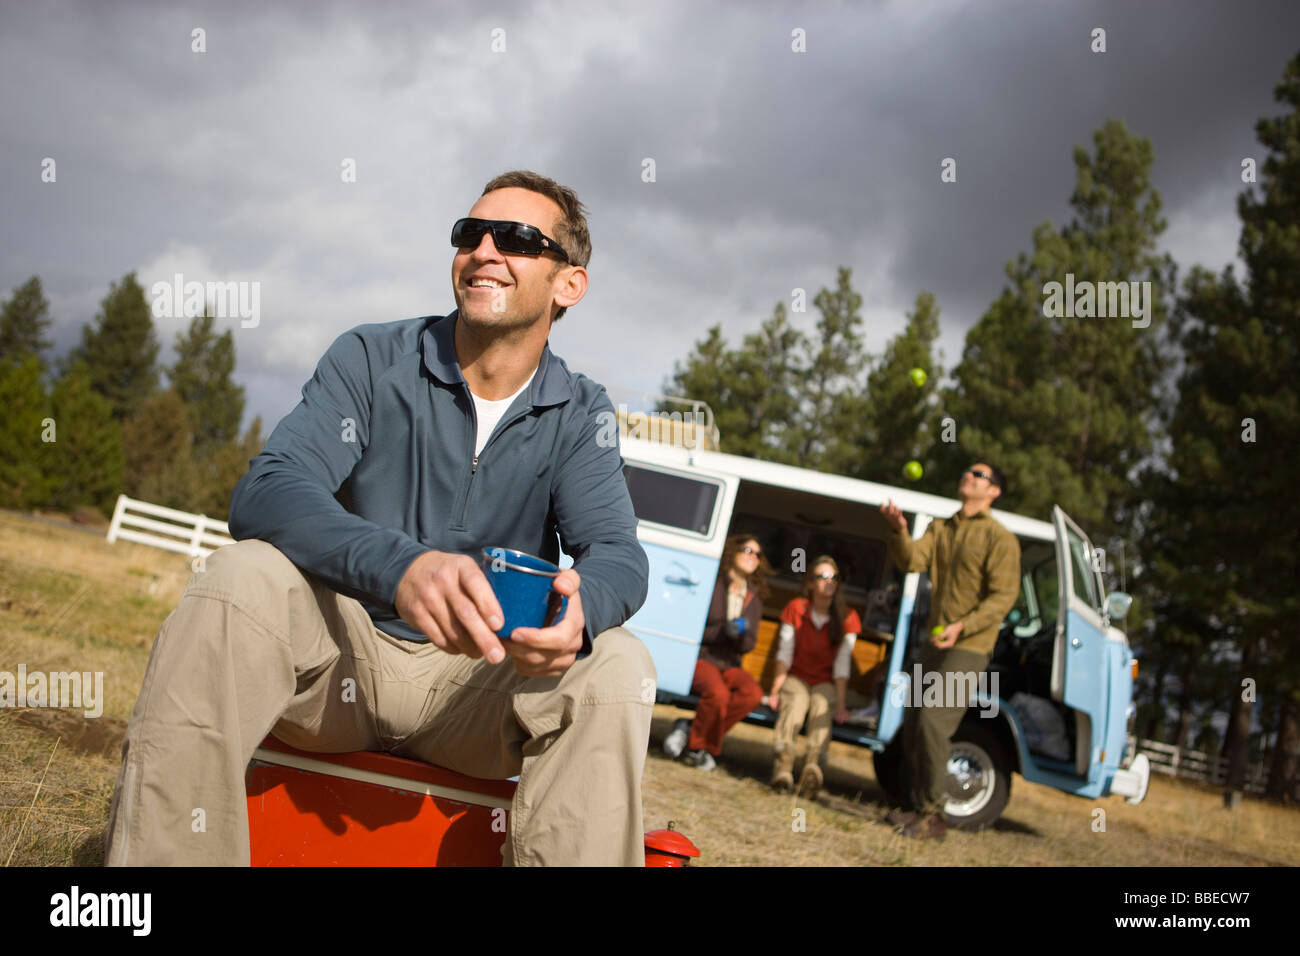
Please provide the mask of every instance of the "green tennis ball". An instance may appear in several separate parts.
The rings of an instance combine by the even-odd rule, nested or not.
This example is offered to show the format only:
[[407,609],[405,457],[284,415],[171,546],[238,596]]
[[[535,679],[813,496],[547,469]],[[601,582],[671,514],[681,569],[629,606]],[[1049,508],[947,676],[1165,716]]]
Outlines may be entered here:
[[938,636],[942,634],[945,629],[944,625],[936,625],[932,630],[932,636]]
[[908,462],[903,469],[903,473],[906,478],[913,481],[920,479],[923,473],[923,469],[921,465],[918,461],[913,460]]
[[922,368],[917,367],[912,369],[909,374],[910,378],[914,385],[920,387],[924,385],[927,379],[926,373]]

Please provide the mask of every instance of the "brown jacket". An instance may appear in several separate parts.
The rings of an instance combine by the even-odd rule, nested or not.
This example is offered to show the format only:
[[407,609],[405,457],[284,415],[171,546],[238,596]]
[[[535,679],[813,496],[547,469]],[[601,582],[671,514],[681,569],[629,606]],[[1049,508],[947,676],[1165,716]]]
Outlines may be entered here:
[[723,671],[740,666],[742,657],[755,647],[762,610],[762,602],[752,585],[745,595],[742,614],[746,622],[745,632],[742,636],[732,637],[727,632],[726,623],[727,595],[729,575],[725,570],[720,576],[716,585],[702,637],[699,659],[709,662]]
[[1020,548],[1015,536],[984,510],[969,518],[962,518],[960,511],[949,519],[934,519],[919,539],[913,540],[905,533],[891,533],[889,545],[891,557],[903,572],[929,572],[932,591],[927,631],[962,620],[963,630],[954,647],[983,654],[992,653],[1002,621],[1016,603],[1020,586]]

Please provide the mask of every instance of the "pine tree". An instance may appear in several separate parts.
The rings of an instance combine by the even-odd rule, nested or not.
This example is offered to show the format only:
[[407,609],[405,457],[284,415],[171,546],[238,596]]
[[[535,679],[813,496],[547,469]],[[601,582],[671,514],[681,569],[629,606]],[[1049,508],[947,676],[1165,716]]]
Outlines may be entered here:
[[201,495],[199,468],[194,455],[190,416],[186,405],[173,388],[149,397],[122,427],[126,455],[125,494],[153,503],[188,511],[195,511]]
[[50,324],[48,316],[49,302],[45,299],[39,277],[33,275],[26,283],[14,290],[13,296],[0,307],[0,365],[32,356],[36,357],[44,375],[45,365],[41,353],[53,345],[44,335]]
[[[1300,55],[1288,63],[1275,96],[1290,112],[1256,123],[1258,140],[1268,151],[1258,190],[1248,188],[1237,200],[1242,226],[1239,249],[1248,274],[1243,288],[1230,265],[1219,277],[1197,267],[1185,282],[1175,323],[1184,364],[1170,427],[1172,441],[1167,471],[1152,508],[1176,527],[1163,533],[1161,551],[1178,570],[1180,601],[1190,615],[1201,617],[1208,636],[1236,644],[1239,670],[1224,747],[1230,762],[1229,789],[1241,789],[1251,734],[1254,698],[1239,691],[1246,681],[1275,697],[1279,738],[1296,747],[1300,676],[1294,623],[1299,617],[1300,506],[1295,490],[1300,484],[1300,352],[1296,331],[1300,324]],[[1280,777],[1269,784],[1278,795],[1294,787],[1294,751],[1278,759]]]
[[743,416],[743,423],[729,446],[724,432],[724,449],[737,454],[785,463],[798,463],[789,450],[789,434],[798,411],[801,375],[796,356],[805,341],[804,335],[790,324],[784,304],[778,301],[770,318],[762,324],[758,332],[747,335],[733,359],[732,370],[741,387],[733,399],[735,412]]
[[50,505],[60,510],[71,511],[81,505],[93,505],[109,516],[122,487],[124,456],[121,432],[108,400],[95,391],[91,372],[84,364],[76,363],[67,368],[54,387],[50,401],[56,428],[55,441],[45,445],[45,473],[51,484]]
[[38,507],[46,503],[49,493],[49,480],[45,470],[44,437],[48,437],[48,421],[50,408],[42,381],[42,363],[37,355],[30,353],[20,360],[16,357],[0,361],[0,407],[5,411],[0,417],[0,507],[19,509]]
[[264,445],[267,437],[262,432],[262,419],[257,415],[242,436],[223,445],[201,463],[200,474],[201,497],[193,510],[221,520],[228,520],[229,504],[235,485],[248,469],[251,459],[256,456]]
[[[938,310],[932,293],[923,291],[918,295],[904,330],[889,342],[879,363],[867,376],[865,391],[853,397],[846,407],[846,420],[838,425],[837,434],[855,437],[842,443],[837,454],[835,470],[851,476],[892,485],[911,483],[903,474],[904,465],[914,460],[923,465],[923,476],[913,487],[951,496],[953,489],[932,487],[937,442],[942,441],[936,404],[936,388],[942,372],[933,355],[933,346],[939,335]],[[919,385],[913,370],[920,371]]]
[[794,420],[783,442],[793,460],[808,468],[831,470],[836,462],[835,449],[845,441],[853,441],[862,424],[853,420],[854,396],[861,392],[869,360],[864,351],[860,310],[863,297],[852,288],[850,268],[839,267],[835,289],[821,289],[813,301],[820,314],[813,336],[802,339],[802,356],[794,365],[797,401]]
[[128,273],[120,283],[112,283],[93,325],[83,326],[81,344],[70,353],[66,364],[83,363],[88,369],[95,391],[108,400],[113,418],[120,423],[128,419],[157,388],[158,376],[157,361],[159,346],[153,325],[149,305],[134,273]]
[[[1173,263],[1155,252],[1156,237],[1164,230],[1160,198],[1148,179],[1153,156],[1149,142],[1127,132],[1122,122],[1110,121],[1094,135],[1095,156],[1076,148],[1077,185],[1071,199],[1075,220],[1059,231],[1046,222],[1034,231],[1032,256],[1021,255],[1006,267],[1010,284],[970,332],[943,407],[956,419],[960,447],[947,449],[944,480],[955,485],[957,473],[978,457],[1002,468],[1011,478],[1014,510],[1045,518],[1057,502],[1101,543],[1124,530],[1139,493],[1129,477],[1152,453],[1159,378],[1165,366],[1160,350],[1166,295],[1171,291]],[[1076,283],[1152,282],[1146,319],[1047,316],[1048,282],[1066,283],[1068,273]]]
[[[721,324],[716,324],[707,330],[705,338],[694,343],[693,351],[682,361],[674,363],[674,372],[662,385],[665,394],[706,403],[714,413],[714,422],[722,438],[722,450],[731,451],[735,426],[741,419],[733,401],[732,390],[732,353],[722,335]],[[657,410],[666,413],[682,410],[674,403],[665,403]]]
[[673,376],[663,385],[667,393],[706,401],[713,410],[721,438],[721,450],[730,454],[786,462],[794,461],[786,446],[786,432],[796,412],[798,371],[794,363],[803,339],[801,333],[790,325],[784,305],[778,302],[771,317],[762,324],[758,332],[746,336],[739,350],[729,349],[718,324],[709,329],[705,339],[698,342],[684,363],[676,363]]
[[177,334],[175,346],[176,361],[167,371],[173,388],[188,408],[194,441],[193,452],[197,458],[204,459],[224,445],[237,439],[244,406],[244,389],[232,380],[235,363],[235,353],[232,332],[228,329],[218,335],[213,332],[214,318],[210,313],[193,319],[187,332]]

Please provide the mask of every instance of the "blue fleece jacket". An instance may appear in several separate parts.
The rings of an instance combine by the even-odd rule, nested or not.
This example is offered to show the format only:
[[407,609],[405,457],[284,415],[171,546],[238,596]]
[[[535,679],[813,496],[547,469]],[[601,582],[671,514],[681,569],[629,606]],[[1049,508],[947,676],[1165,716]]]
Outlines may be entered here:
[[596,635],[627,620],[646,600],[648,559],[636,536],[637,523],[623,474],[613,407],[603,387],[566,367],[546,346],[531,386],[514,400],[475,460],[476,412],[454,349],[455,313],[358,327],[340,335],[322,358],[297,407],[281,421],[234,490],[228,522],[235,539],[258,538],[273,544],[299,567],[362,603],[377,626],[393,636],[419,642],[427,638],[396,615],[393,603],[398,583],[411,562],[426,550],[467,553],[477,559],[483,547],[503,546],[557,561],[560,547],[575,560],[586,623],[583,657]]

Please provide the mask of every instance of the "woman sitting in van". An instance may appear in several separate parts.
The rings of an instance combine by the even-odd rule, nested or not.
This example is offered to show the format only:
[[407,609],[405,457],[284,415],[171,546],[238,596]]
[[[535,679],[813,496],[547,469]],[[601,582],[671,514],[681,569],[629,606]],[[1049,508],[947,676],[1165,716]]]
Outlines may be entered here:
[[763,690],[741,666],[741,658],[755,646],[766,589],[765,574],[767,569],[758,540],[748,534],[728,537],[722,556],[720,572],[705,626],[691,690],[700,696],[694,721],[679,720],[663,743],[665,752],[705,771],[715,769],[725,734],[763,701]]
[[770,706],[778,712],[774,748],[775,754],[771,786],[778,790],[790,790],[794,787],[793,773],[795,736],[807,716],[807,752],[799,783],[800,792],[814,797],[822,786],[824,762],[829,745],[832,721],[843,722],[849,719],[849,707],[866,707],[871,701],[848,688],[853,647],[861,627],[857,612],[847,608],[840,586],[840,573],[837,563],[829,556],[820,556],[812,562],[805,580],[803,595],[791,601],[782,612]]

